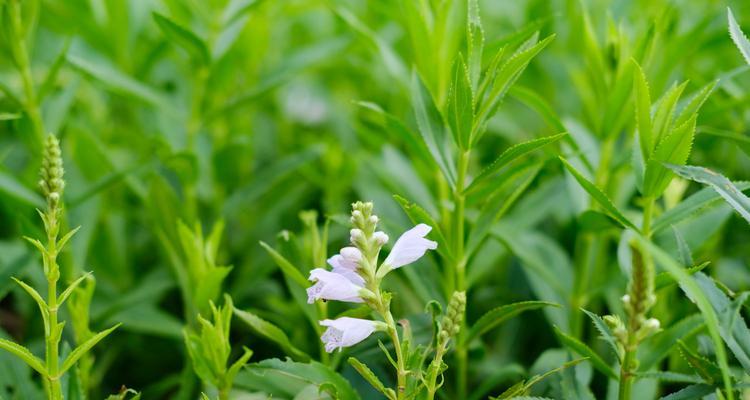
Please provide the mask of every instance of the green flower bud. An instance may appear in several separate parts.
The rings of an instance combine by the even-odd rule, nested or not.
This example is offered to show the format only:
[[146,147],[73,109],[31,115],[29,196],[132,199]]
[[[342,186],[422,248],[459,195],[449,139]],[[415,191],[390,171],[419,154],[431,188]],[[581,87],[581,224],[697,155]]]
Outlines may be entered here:
[[40,172],[41,178],[39,185],[48,202],[50,209],[56,209],[62,196],[65,184],[63,179],[64,171],[60,147],[58,139],[53,135],[48,135],[44,145],[42,163],[42,167]]
[[466,297],[465,292],[454,292],[450,300],[446,311],[441,321],[441,330],[439,334],[439,339],[444,341],[454,337],[459,333],[465,313]]

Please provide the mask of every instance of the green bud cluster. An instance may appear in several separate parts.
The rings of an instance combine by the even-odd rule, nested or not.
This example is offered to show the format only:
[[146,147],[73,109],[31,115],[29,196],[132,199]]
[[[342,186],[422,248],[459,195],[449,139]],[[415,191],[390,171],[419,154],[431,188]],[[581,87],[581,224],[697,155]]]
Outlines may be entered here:
[[39,182],[40,187],[47,200],[49,208],[52,210],[56,209],[62,196],[65,184],[63,178],[64,173],[63,164],[60,146],[58,139],[53,135],[48,135],[44,145],[41,172],[40,171],[41,178]]
[[633,257],[632,270],[632,279],[629,285],[628,294],[624,295],[622,299],[625,310],[628,316],[628,323],[630,327],[630,331],[635,334],[635,343],[630,343],[636,345],[641,341],[659,330],[659,321],[653,318],[647,318],[647,314],[656,302],[654,283],[654,268],[652,263],[646,262],[640,250],[636,246],[631,246]]
[[441,329],[439,335],[439,339],[442,341],[446,341],[457,336],[460,330],[463,320],[465,314],[466,298],[465,292],[462,291],[458,292],[454,292],[450,300],[446,311],[441,321]]
[[352,244],[360,250],[363,256],[361,263],[361,270],[366,281],[372,281],[375,277],[375,271],[377,268],[377,261],[379,252],[388,239],[387,235],[382,232],[376,232],[379,219],[373,212],[373,203],[358,201],[352,204],[352,209],[350,221],[353,227],[350,231],[350,240]]

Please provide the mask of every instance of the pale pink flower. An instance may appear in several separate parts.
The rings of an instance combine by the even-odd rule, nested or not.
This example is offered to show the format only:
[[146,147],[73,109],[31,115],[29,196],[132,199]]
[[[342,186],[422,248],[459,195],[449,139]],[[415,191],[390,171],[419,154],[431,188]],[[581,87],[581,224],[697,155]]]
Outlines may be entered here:
[[359,303],[364,302],[360,295],[365,290],[362,286],[355,283],[347,276],[320,268],[316,268],[310,272],[309,280],[316,283],[307,289],[308,299],[308,303],[311,304],[318,299],[343,301]]
[[351,346],[360,342],[367,338],[377,329],[378,323],[370,320],[346,317],[343,317],[333,320],[328,319],[320,321],[320,325],[328,327],[321,337],[325,345],[325,350],[329,353],[337,349]]
[[397,240],[388,256],[383,263],[392,270],[411,263],[422,257],[428,249],[433,250],[437,248],[437,243],[424,238],[433,229],[425,224],[418,224],[418,225],[402,234]]

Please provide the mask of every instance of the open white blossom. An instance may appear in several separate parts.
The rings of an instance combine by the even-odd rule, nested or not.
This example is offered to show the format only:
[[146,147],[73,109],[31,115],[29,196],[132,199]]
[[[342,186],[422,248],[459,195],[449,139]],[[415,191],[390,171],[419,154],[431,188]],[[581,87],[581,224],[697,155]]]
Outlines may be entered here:
[[433,250],[437,248],[437,243],[424,238],[433,229],[425,224],[418,224],[418,225],[402,234],[395,243],[390,253],[383,263],[391,269],[395,269],[413,262],[422,257],[428,249]]
[[308,299],[308,303],[311,304],[318,299],[342,301],[360,303],[364,301],[360,296],[365,289],[351,280],[350,278],[342,274],[330,271],[320,268],[316,268],[310,272],[309,280],[316,283],[307,289]]
[[328,319],[320,321],[320,325],[328,327],[321,337],[325,345],[325,350],[329,353],[337,349],[354,345],[362,341],[368,337],[377,329],[378,323],[374,321],[362,319],[346,317],[343,317],[333,320]]

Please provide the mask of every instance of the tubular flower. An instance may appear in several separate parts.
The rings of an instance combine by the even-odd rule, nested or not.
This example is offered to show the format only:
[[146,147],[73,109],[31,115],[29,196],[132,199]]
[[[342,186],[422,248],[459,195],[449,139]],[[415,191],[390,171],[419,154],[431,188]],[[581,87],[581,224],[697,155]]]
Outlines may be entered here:
[[308,303],[311,304],[318,299],[343,301],[359,303],[363,302],[361,295],[366,289],[354,282],[348,277],[342,274],[325,270],[321,268],[316,268],[310,272],[309,280],[316,283],[307,289],[308,299]]
[[325,350],[329,353],[337,349],[351,346],[360,342],[367,338],[375,331],[379,329],[382,323],[369,320],[346,317],[343,317],[333,320],[328,319],[320,321],[320,325],[328,327],[321,337],[325,345]]
[[345,276],[348,279],[353,283],[359,286],[364,286],[365,281],[357,272],[359,266],[358,264],[361,258],[361,253],[356,247],[346,247],[341,249],[340,253],[333,256],[328,259],[328,263],[332,268],[332,272]]
[[425,224],[418,224],[418,225],[402,234],[395,243],[390,253],[382,264],[390,269],[395,269],[413,262],[422,257],[428,249],[433,250],[437,248],[437,243],[424,238],[433,229]]

